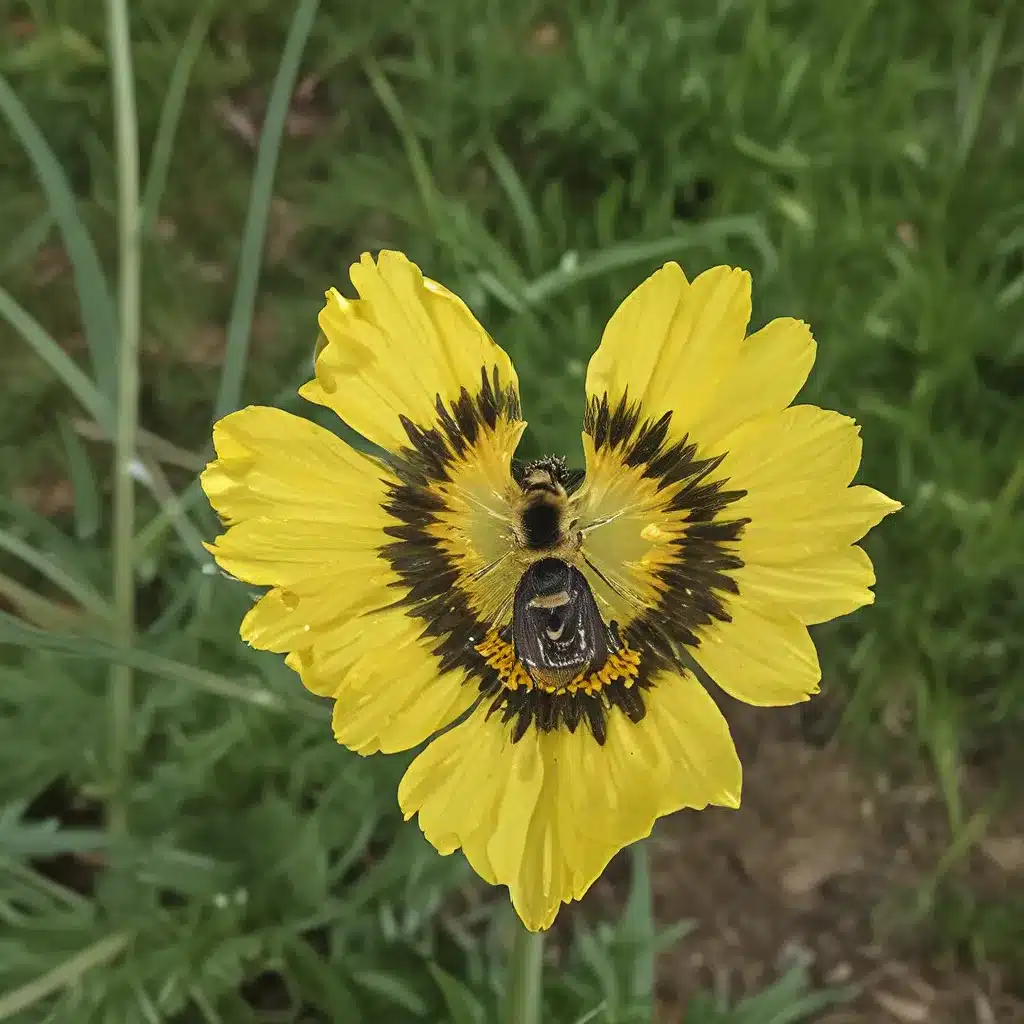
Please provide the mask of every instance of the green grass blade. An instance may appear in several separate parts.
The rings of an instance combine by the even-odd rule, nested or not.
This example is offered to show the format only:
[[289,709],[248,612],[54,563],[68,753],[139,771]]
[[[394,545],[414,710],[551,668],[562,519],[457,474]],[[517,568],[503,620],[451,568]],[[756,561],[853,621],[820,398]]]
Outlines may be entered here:
[[115,386],[115,342],[117,331],[115,307],[95,246],[79,214],[75,198],[66,175],[52,149],[4,76],[0,74],[0,109],[32,162],[62,236],[73,268],[83,327],[92,360],[94,377],[101,393],[111,399]]
[[238,407],[242,390],[272,191],[285,120],[289,107],[300,62],[320,0],[300,0],[292,20],[270,96],[260,140],[242,241],[237,283],[228,325],[224,358],[215,407],[215,418],[219,419]]
[[101,507],[98,483],[86,450],[78,434],[66,419],[62,418],[57,422],[66,453],[68,470],[75,497],[75,533],[80,540],[90,540],[95,536],[101,526]]
[[133,556],[137,562],[147,555],[154,545],[181,516],[185,516],[205,499],[198,477],[179,495],[161,503],[161,508],[145,526],[138,531],[133,541]]
[[148,489],[160,505],[160,513],[173,528],[182,542],[199,566],[205,566],[212,563],[212,558],[203,546],[203,539],[189,517],[183,503],[174,492],[157,460],[143,456],[137,461],[136,476]]
[[528,192],[515,166],[505,152],[495,140],[490,140],[484,151],[490,165],[509,202],[510,208],[518,224],[530,271],[535,272],[542,266],[543,238],[539,219]]
[[429,162],[420,143],[407,118],[396,93],[377,63],[370,56],[363,61],[364,71],[376,96],[392,121],[401,139],[423,208],[428,218],[436,227],[440,226],[442,197],[430,169]]
[[73,630],[81,617],[78,612],[66,606],[60,605],[40,596],[31,589],[3,573],[0,573],[0,596],[25,619],[29,622],[44,629],[55,630]]
[[242,682],[134,647],[126,649],[96,638],[44,631],[27,625],[8,615],[0,612],[0,644],[37,650],[51,651],[67,657],[101,661],[113,665],[124,665],[138,671],[185,684],[217,696],[263,708],[274,712],[293,713],[321,721],[325,711],[312,701],[298,698],[288,701],[254,681]]
[[130,939],[126,933],[116,933],[100,940],[66,960],[48,972],[28,983],[0,997],[0,1021],[9,1019],[56,993],[77,984],[87,972],[107,964],[122,954],[128,946]]
[[163,195],[178,126],[193,69],[206,37],[212,12],[212,2],[207,2],[194,15],[187,34],[174,65],[161,111],[157,130],[150,156],[142,198],[142,229],[149,230],[155,222]]
[[100,593],[89,584],[72,576],[48,557],[6,530],[0,529],[0,549],[5,551],[49,580],[63,591],[83,608],[101,619],[109,620],[113,610]]
[[30,261],[41,248],[53,226],[54,220],[52,212],[47,210],[32,221],[8,243],[6,250],[0,260],[0,274],[6,273],[13,269]]
[[605,1013],[607,1007],[607,1003],[603,1001],[592,1009],[586,1012],[575,1020],[572,1024],[593,1024],[599,1020],[599,1016]]
[[486,1012],[473,992],[461,981],[431,961],[427,966],[443,997],[451,1024],[483,1024],[486,1020]]
[[656,938],[650,882],[650,869],[646,845],[642,842],[633,845],[630,849],[633,876],[630,894],[619,927],[619,937],[625,948],[629,969],[629,996],[631,1009],[640,1010],[648,1017],[653,1010],[655,967],[654,961]]
[[25,340],[36,353],[64,383],[87,412],[94,419],[107,431],[113,431],[113,410],[108,398],[97,389],[93,382],[41,324],[17,302],[7,290],[0,286],[0,314]]
[[535,305],[547,301],[571,287],[615,270],[679,256],[688,250],[704,246],[712,246],[733,238],[743,238],[759,252],[766,272],[774,269],[778,258],[759,220],[751,216],[739,215],[719,219],[691,227],[683,227],[671,236],[647,242],[630,242],[609,247],[574,264],[563,265],[538,277],[527,286],[523,297],[529,305]]
[[954,172],[960,172],[966,164],[978,136],[986,103],[989,96],[1005,27],[1005,15],[1001,15],[991,23],[980,48],[977,72],[966,91],[963,101],[959,119],[959,131],[952,149],[952,163]]

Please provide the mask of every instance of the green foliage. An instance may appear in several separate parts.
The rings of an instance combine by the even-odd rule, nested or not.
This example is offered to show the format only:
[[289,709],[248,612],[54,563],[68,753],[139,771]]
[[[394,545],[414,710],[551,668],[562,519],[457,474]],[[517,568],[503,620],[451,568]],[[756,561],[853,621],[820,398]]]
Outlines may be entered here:
[[815,992],[809,990],[806,971],[796,966],[774,984],[759,994],[734,1002],[711,996],[700,996],[693,1002],[686,1017],[687,1024],[797,1024],[814,1020],[819,1013],[841,1000],[842,996],[834,992]]
[[[850,686],[849,722],[884,743],[879,713],[892,705],[910,712],[910,743],[933,762],[958,832],[962,760],[982,751],[1013,780],[1021,725],[1024,402],[1024,219],[1019,79],[1024,56],[1024,9],[1015,4],[820,4],[805,0],[675,5],[663,0],[587,3],[393,0],[371,5],[142,1],[131,5],[144,187],[141,502],[135,543],[139,639],[128,656],[111,643],[110,568],[109,445],[116,409],[116,173],[103,5],[0,0],[0,405],[0,494],[56,474],[71,481],[72,505],[50,517],[11,500],[0,508],[0,692],[0,1021],[493,1021],[503,1005],[504,917],[483,905],[462,860],[438,857],[394,806],[403,757],[359,759],[332,744],[326,709],[302,695],[281,660],[243,647],[236,628],[253,595],[213,570],[200,542],[216,528],[193,477],[205,457],[214,410],[254,400],[299,407],[293,388],[308,374],[320,295],[362,250],[396,244],[466,299],[521,367],[532,452],[577,450],[584,366],[615,303],[660,261],[676,258],[692,273],[721,261],[753,270],[756,326],[781,313],[808,319],[820,343],[808,399],[852,413],[865,425],[864,477],[908,506],[869,542],[879,575],[878,605],[819,635],[828,676]],[[622,920],[578,928],[544,981],[551,1020],[623,1024],[651,1018],[654,952],[683,932],[656,933],[641,858]],[[120,659],[138,679],[131,740],[130,840],[113,842],[103,825],[110,789],[107,669]],[[778,1024],[811,1019],[830,1000],[795,972],[748,1001],[698,1000],[686,1021]],[[1019,916],[946,890],[931,912],[956,946],[1019,959]]]

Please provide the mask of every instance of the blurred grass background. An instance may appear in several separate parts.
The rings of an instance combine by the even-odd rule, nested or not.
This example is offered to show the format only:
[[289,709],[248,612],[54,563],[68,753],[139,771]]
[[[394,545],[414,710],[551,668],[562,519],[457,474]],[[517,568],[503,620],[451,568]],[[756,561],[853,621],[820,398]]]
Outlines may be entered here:
[[[1018,973],[1024,963],[1024,899],[990,901],[953,869],[1020,794],[1024,562],[1024,8],[1011,2],[825,5],[806,0],[569,3],[388,0],[379,4],[136,1],[130,8],[143,188],[138,504],[133,556],[138,636],[130,656],[113,645],[111,478],[117,371],[117,157],[104,6],[61,0],[0,0],[0,596],[0,994],[0,1021],[491,1021],[501,996],[505,917],[456,858],[439,859],[412,827],[401,827],[394,796],[403,758],[358,759],[333,745],[322,714],[279,661],[242,646],[235,632],[251,596],[213,572],[199,542],[217,527],[195,485],[215,414],[254,400],[301,410],[293,388],[308,376],[321,295],[366,248],[398,247],[467,300],[519,366],[530,429],[527,454],[564,450],[578,459],[584,366],[614,305],[661,261],[677,258],[691,274],[722,261],[753,271],[755,327],[783,313],[810,321],[820,345],[807,399],[848,412],[865,426],[864,479],[907,505],[868,542],[879,576],[877,605],[816,634],[843,738],[862,759],[935,782],[947,820],[947,843],[923,874],[916,926],[941,948]],[[649,1020],[651,958],[657,943],[639,882],[619,924],[569,934],[546,994],[553,1022]],[[107,679],[111,662],[128,660],[138,676],[130,733],[129,837],[112,841],[100,810],[113,793]],[[688,1022],[810,1020],[822,997],[792,974],[749,1004],[701,996]]]

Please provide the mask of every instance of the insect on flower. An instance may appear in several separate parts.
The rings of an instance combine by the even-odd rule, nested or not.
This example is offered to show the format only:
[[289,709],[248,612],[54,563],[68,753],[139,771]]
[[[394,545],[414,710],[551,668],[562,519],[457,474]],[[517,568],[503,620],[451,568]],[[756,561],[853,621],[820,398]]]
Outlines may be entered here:
[[657,818],[682,808],[740,804],[741,768],[723,715],[694,674],[695,663],[727,694],[754,705],[792,705],[817,691],[821,672],[807,628],[872,602],[872,564],[855,542],[899,504],[867,486],[850,486],[862,456],[858,427],[844,415],[792,402],[810,371],[816,347],[805,323],[781,318],[745,338],[750,311],[750,275],[720,266],[690,280],[669,262],[640,285],[615,312],[587,369],[583,471],[571,470],[560,457],[520,464],[513,457],[524,430],[516,370],[462,301],[395,251],[352,266],[357,301],[330,290],[319,321],[326,340],[302,397],[329,408],[388,455],[363,455],[320,426],[273,408],[249,407],[224,418],[213,428],[217,457],[203,473],[203,488],[228,528],[209,548],[224,571],[268,590],[241,623],[241,636],[256,648],[282,653],[310,691],[333,698],[336,740],[362,754],[408,750],[433,737],[410,766],[398,790],[401,808],[443,855],[460,848],[483,879],[508,886],[515,909],[529,929],[547,928],[563,902],[580,898],[619,849],[647,835]]

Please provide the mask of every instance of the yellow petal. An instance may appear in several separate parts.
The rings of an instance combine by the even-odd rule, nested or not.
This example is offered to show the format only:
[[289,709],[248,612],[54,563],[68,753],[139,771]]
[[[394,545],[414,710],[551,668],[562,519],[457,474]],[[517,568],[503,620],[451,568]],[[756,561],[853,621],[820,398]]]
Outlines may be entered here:
[[424,622],[393,606],[402,595],[399,576],[379,551],[391,538],[383,530],[399,523],[385,509],[391,475],[384,466],[353,451],[331,432],[280,410],[250,407],[217,423],[214,436],[218,457],[203,474],[203,485],[217,509],[232,526],[209,547],[222,568],[249,582],[273,587],[244,618],[240,635],[253,646],[289,655],[286,660],[314,693],[336,698],[334,725],[337,740],[363,753],[403,750],[418,744],[468,710],[479,693],[461,670],[440,673],[435,639],[423,638]]
[[804,561],[781,565],[748,564],[734,574],[742,599],[765,607],[783,609],[793,614],[804,624],[821,623],[849,613],[875,600],[870,587],[876,582],[872,564],[866,553],[858,546],[848,546],[815,556]]
[[587,396],[599,398],[607,392],[611,407],[624,395],[642,403],[644,419],[658,420],[665,412],[673,413],[670,434],[675,440],[693,428],[717,399],[719,388],[734,370],[750,313],[750,278],[747,272],[723,266],[712,268],[689,283],[677,263],[668,263],[646,280],[622,303],[607,325],[600,346],[589,363],[586,382]]
[[766,415],[749,422],[728,434],[720,444],[726,455],[715,475],[728,479],[729,489],[745,489],[749,495],[730,509],[737,515],[753,514],[746,509],[784,506],[789,510],[798,510],[818,496],[845,488],[853,478],[860,463],[862,446],[859,427],[852,418],[830,410],[805,405],[788,408],[779,413]]
[[466,681],[462,670],[439,674],[435,660],[431,659],[386,680],[378,674],[373,678],[383,689],[362,689],[351,694],[343,685],[336,695],[333,716],[333,731],[338,742],[363,755],[404,751],[419,745],[435,733],[449,725],[470,708],[479,695],[475,684]]
[[383,447],[395,450],[410,443],[399,416],[404,416],[421,427],[433,426],[437,418],[436,403],[439,396],[445,404],[458,400],[464,387],[473,398],[480,391],[482,371],[490,382],[496,369],[500,388],[518,390],[518,382],[509,357],[498,347],[459,298],[436,282],[424,278],[418,267],[399,252],[382,251],[376,262],[366,253],[351,269],[351,279],[361,298],[349,301],[332,288],[327,294],[327,302],[320,315],[320,327],[328,341],[316,361],[316,378],[299,391],[308,400],[331,408],[358,432]]
[[741,596],[730,601],[728,608],[733,620],[727,623],[717,623],[700,632],[700,644],[694,653],[698,663],[724,691],[739,700],[758,706],[785,706],[803,701],[819,690],[820,672],[816,651],[805,626],[794,614],[745,602]]
[[325,572],[322,560],[315,574],[295,581],[292,585],[275,587],[262,597],[243,619],[240,630],[243,639],[257,649],[283,653],[310,645],[313,633],[318,633],[339,622],[367,613],[391,603],[394,599],[394,591],[390,589],[398,578],[385,561],[373,553],[353,556],[329,565]]
[[794,493],[788,501],[758,503],[750,496],[729,507],[730,514],[749,515],[752,521],[744,528],[739,547],[740,554],[745,562],[767,565],[782,565],[804,561],[828,551],[855,543],[886,516],[902,508],[900,503],[867,486],[858,485],[843,490],[818,493],[810,489],[802,503]]
[[367,553],[374,551],[382,536],[380,528],[335,526],[332,531],[331,524],[305,520],[259,518],[238,523],[206,546],[223,569],[237,578],[256,585],[292,587],[311,576],[343,570],[350,565],[367,565]]
[[461,847],[473,868],[488,881],[508,885],[515,910],[530,930],[549,928],[561,904],[582,897],[618,850],[649,834],[656,818],[684,807],[702,808],[711,803],[738,806],[742,772],[725,722],[711,697],[689,676],[662,674],[646,695],[647,715],[640,723],[632,723],[615,708],[607,712],[607,740],[600,746],[585,727],[541,732],[532,728],[513,745],[508,724],[480,709],[461,725],[433,741],[410,766],[399,788],[399,801],[407,819],[417,813],[425,836],[444,854]]
[[[529,732],[519,744],[511,744],[509,729],[497,716],[488,719],[483,705],[464,723],[434,740],[411,764],[400,784],[398,798],[406,819],[419,812],[419,824],[427,839],[444,855],[462,847],[474,870],[490,883],[508,883],[508,861],[520,862],[525,845],[528,824],[544,783],[536,734]],[[491,863],[490,849],[497,851],[502,873]],[[499,835],[510,847],[503,855],[494,837]]]
[[778,318],[744,340],[739,350],[739,357],[732,372],[723,382],[713,403],[707,407],[701,419],[692,425],[692,439],[698,442],[702,453],[713,451],[724,436],[744,422],[768,413],[777,413],[788,407],[803,386],[814,363],[816,348],[810,329],[804,322],[789,318]]
[[768,414],[749,421],[727,435],[718,443],[726,455],[713,476],[724,481],[726,489],[747,492],[729,505],[726,513],[730,519],[749,519],[738,547],[744,562],[773,565],[800,562],[855,542],[886,515],[902,507],[878,492],[862,486],[848,487],[859,466],[862,448],[859,428],[851,418],[812,406],[795,406],[776,414]]
[[259,585],[293,586],[306,577],[341,572],[346,568],[369,569],[371,575],[379,569],[375,550],[380,542],[382,529],[392,521],[383,508],[389,474],[381,464],[355,451],[330,432],[306,420],[277,409],[253,406],[228,415],[214,426],[214,441],[217,457],[202,474],[201,483],[213,506],[231,527],[208,547],[223,569],[242,580]]
[[217,459],[209,464],[201,476],[201,484],[212,505],[227,523],[263,517],[327,524],[323,532],[327,537],[342,524],[382,525],[385,517],[379,506],[384,493],[382,479],[390,475],[380,463],[356,451],[331,432],[307,420],[275,408],[251,406],[224,417],[214,425],[213,438]]
[[313,646],[288,660],[309,690],[319,695],[334,697],[333,729],[337,741],[363,755],[379,752],[391,753],[414,747],[462,715],[479,696],[477,687],[461,669],[440,673],[437,658],[431,651],[436,641],[420,639],[424,625],[398,609],[343,619],[333,627],[312,632]]

